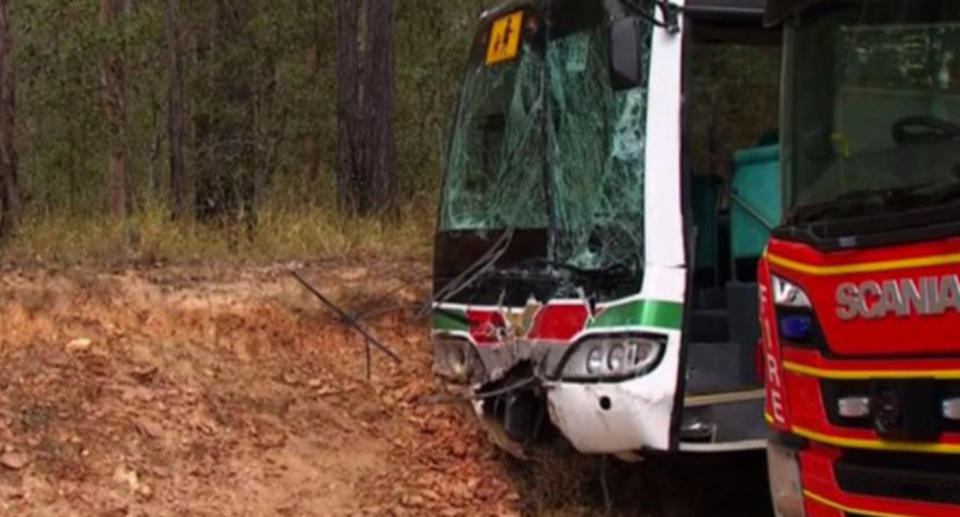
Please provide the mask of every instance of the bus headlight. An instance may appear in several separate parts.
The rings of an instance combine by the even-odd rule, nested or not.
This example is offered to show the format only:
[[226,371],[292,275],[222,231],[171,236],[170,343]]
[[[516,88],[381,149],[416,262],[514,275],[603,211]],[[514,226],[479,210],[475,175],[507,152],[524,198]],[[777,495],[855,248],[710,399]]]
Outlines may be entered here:
[[433,372],[437,375],[453,382],[465,384],[476,381],[484,372],[483,364],[475,349],[471,343],[463,339],[443,337],[436,337],[434,341],[434,361]]
[[604,358],[603,349],[600,347],[594,347],[590,349],[586,362],[586,367],[587,373],[591,374],[591,375],[600,373],[603,367]]
[[588,338],[575,345],[573,350],[565,360],[561,369],[561,377],[565,380],[592,380],[626,378],[641,375],[652,370],[662,358],[664,350],[663,341],[646,337],[628,336],[603,336],[605,337]]

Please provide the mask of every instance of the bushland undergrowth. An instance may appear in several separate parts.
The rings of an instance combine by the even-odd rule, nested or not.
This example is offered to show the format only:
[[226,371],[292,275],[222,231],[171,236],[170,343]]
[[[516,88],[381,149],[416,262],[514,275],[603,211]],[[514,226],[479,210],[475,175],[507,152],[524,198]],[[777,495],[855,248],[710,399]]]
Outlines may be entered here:
[[151,265],[236,261],[260,263],[295,260],[343,259],[352,257],[427,258],[431,248],[434,209],[408,206],[395,218],[346,218],[333,209],[321,206],[286,206],[272,204],[258,209],[256,226],[249,230],[244,223],[201,223],[191,219],[172,221],[169,209],[161,206],[150,206],[121,221],[104,214],[72,214],[28,212],[17,233],[0,245],[0,261],[18,263],[105,264],[133,263]]

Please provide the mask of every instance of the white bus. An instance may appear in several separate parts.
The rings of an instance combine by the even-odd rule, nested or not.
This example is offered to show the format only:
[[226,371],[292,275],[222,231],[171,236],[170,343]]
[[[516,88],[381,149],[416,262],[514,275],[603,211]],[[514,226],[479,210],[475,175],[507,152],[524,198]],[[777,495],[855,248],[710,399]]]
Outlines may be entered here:
[[508,0],[483,11],[470,52],[450,142],[436,236],[433,329],[436,373],[467,390],[482,421],[498,444],[518,453],[537,438],[558,432],[579,451],[633,459],[647,451],[704,452],[763,449],[767,435],[763,415],[764,392],[757,371],[758,320],[755,270],[771,227],[779,221],[777,131],[780,31],[763,29],[763,0]]

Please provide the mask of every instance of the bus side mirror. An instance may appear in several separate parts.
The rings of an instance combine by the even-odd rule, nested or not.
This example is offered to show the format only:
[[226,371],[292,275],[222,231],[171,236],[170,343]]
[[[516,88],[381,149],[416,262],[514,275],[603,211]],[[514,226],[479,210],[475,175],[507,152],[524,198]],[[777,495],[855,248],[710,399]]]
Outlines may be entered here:
[[629,90],[643,85],[644,73],[641,64],[642,59],[640,53],[643,46],[641,39],[644,32],[639,21],[635,18],[626,18],[615,21],[609,28],[609,62],[611,85],[614,91]]

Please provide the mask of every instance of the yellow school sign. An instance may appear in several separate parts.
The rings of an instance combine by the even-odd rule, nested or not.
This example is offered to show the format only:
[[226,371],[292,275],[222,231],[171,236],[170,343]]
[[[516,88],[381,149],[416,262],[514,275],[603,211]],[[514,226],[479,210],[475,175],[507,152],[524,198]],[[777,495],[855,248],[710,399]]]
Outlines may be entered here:
[[517,11],[497,19],[492,25],[486,59],[486,65],[490,66],[514,59],[518,54],[523,22],[523,11]]

